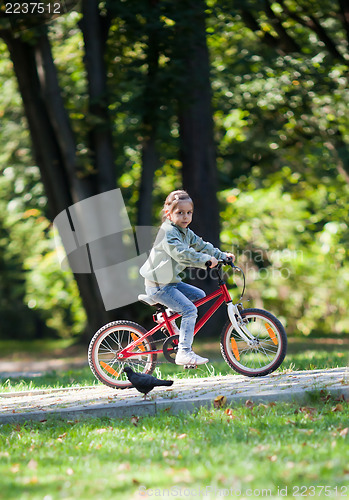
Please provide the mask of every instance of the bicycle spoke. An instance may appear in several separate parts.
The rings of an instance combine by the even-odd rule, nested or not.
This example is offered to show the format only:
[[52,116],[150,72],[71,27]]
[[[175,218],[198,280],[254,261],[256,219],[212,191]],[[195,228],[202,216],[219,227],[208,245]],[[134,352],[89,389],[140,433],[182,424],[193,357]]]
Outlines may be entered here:
[[[104,383],[112,387],[129,387],[130,385],[126,375],[123,371],[124,366],[128,365],[132,367],[134,371],[141,373],[150,373],[155,369],[156,356],[153,340],[150,336],[142,340],[142,343],[135,347],[133,351],[136,355],[129,358],[121,359],[118,358],[118,353],[142,337],[146,331],[141,327],[133,322],[123,321],[118,321],[113,324],[108,324],[99,331],[91,341],[89,349],[89,361],[91,369],[97,378]],[[148,351],[148,354],[143,354],[143,350]]]
[[256,309],[249,309],[247,313],[242,313],[243,320],[246,328],[250,333],[252,337],[251,343],[241,338],[238,332],[234,330],[232,325],[228,323],[227,330],[222,332],[221,346],[223,355],[226,361],[237,371],[246,375],[251,376],[265,375],[277,368],[282,361],[286,352],[282,342],[288,341],[284,332],[284,339],[280,335],[280,329],[283,330],[282,324],[279,328],[276,325],[277,320],[268,312]]

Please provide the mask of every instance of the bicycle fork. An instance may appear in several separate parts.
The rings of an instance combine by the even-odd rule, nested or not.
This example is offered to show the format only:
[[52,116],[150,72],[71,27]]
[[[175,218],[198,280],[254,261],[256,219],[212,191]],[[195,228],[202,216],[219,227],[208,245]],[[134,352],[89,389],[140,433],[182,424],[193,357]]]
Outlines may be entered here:
[[227,310],[229,318],[235,330],[248,345],[254,345],[258,342],[252,334],[248,330],[244,324],[243,319],[241,316],[238,304],[234,304],[230,301],[227,305]]

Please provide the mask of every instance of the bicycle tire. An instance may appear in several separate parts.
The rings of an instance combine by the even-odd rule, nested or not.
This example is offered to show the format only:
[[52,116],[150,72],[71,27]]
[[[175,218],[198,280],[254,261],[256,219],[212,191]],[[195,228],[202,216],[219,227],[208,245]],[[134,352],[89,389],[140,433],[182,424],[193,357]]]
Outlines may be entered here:
[[142,351],[152,351],[156,349],[153,339],[150,335],[138,346],[139,356],[127,358],[123,361],[116,359],[116,354],[136,339],[144,335],[147,331],[141,326],[131,321],[121,320],[106,324],[98,330],[91,340],[88,351],[88,361],[92,372],[99,381],[108,386],[117,389],[125,389],[133,386],[128,380],[126,374],[122,371],[125,365],[132,367],[133,370],[139,373],[150,374],[154,371],[156,365],[157,357],[157,353],[150,353],[142,356]]
[[258,345],[252,346],[248,345],[234,329],[232,324],[229,320],[224,327],[221,335],[220,346],[222,355],[227,364],[237,372],[243,375],[251,377],[265,376],[276,370],[282,363],[285,357],[287,349],[287,336],[284,328],[280,321],[273,315],[267,311],[260,309],[251,308],[242,310],[241,317],[243,318],[245,325],[258,341]]

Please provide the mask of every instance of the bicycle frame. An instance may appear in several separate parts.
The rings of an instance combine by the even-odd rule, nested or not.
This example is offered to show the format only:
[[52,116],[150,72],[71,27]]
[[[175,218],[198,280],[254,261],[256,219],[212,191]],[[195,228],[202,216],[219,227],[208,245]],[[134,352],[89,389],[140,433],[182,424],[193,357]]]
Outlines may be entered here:
[[[241,317],[238,304],[233,304],[230,294],[224,281],[220,280],[218,289],[207,296],[194,302],[195,306],[199,307],[213,299],[217,299],[199,321],[195,324],[194,336],[213,315],[223,303],[226,303],[229,318],[234,328],[245,341],[250,344],[254,342],[254,338],[245,326]],[[131,357],[143,356],[147,354],[162,353],[163,349],[149,351],[143,350],[137,353],[131,352],[135,347],[140,346],[147,337],[152,335],[165,326],[171,336],[175,335],[172,327],[171,322],[182,316],[178,312],[168,317],[164,309],[162,312],[163,321],[159,323],[153,328],[140,337],[135,340],[116,355],[119,360],[124,360]]]

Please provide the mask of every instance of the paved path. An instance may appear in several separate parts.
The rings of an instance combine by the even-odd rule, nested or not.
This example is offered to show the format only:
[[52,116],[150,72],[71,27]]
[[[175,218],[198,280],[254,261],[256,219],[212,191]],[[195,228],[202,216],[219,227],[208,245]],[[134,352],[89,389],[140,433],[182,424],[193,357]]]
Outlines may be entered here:
[[349,368],[343,368],[325,370],[303,371],[269,375],[261,378],[250,378],[238,375],[220,376],[204,378],[177,379],[170,388],[156,388],[151,392],[152,400],[143,401],[142,395],[134,389],[117,390],[101,385],[79,388],[38,390],[0,394],[0,424],[21,422],[32,420],[41,421],[56,417],[67,419],[79,419],[89,417],[125,417],[133,415],[153,415],[164,410],[176,413],[183,411],[192,411],[201,406],[211,406],[216,396],[225,396],[228,404],[240,404],[250,400],[254,402],[287,401],[295,400],[305,402],[312,393],[320,391],[349,400]]

